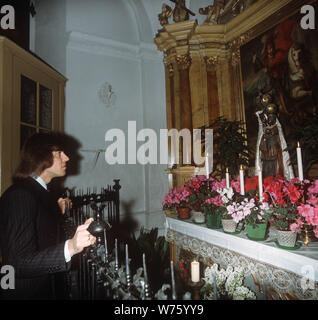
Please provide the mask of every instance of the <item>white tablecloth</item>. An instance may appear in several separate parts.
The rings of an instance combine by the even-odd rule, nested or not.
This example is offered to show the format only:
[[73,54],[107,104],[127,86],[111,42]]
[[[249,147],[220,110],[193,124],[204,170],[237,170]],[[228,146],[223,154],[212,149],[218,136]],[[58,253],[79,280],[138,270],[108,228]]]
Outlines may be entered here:
[[237,235],[225,234],[222,229],[214,230],[207,228],[205,224],[201,225],[194,224],[191,220],[182,220],[172,217],[166,217],[166,230],[170,229],[189,236],[238,253],[253,259],[275,266],[280,269],[284,269],[300,276],[306,276],[318,283],[318,242],[309,243],[307,247],[303,245],[297,250],[287,250],[279,248],[275,245],[276,233],[275,229],[270,229],[268,238],[264,241],[253,241],[248,239],[245,230]]

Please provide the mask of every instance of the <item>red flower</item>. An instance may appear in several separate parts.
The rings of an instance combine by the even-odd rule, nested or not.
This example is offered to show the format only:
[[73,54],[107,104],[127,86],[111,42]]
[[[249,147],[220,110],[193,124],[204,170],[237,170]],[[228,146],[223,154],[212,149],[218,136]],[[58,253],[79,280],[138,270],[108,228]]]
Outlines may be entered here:
[[301,194],[297,187],[294,185],[289,185],[288,188],[289,196],[292,203],[296,203],[299,199],[301,196]]
[[246,177],[245,182],[245,191],[248,192],[251,190],[257,190],[258,188],[258,177],[256,176],[252,177]]

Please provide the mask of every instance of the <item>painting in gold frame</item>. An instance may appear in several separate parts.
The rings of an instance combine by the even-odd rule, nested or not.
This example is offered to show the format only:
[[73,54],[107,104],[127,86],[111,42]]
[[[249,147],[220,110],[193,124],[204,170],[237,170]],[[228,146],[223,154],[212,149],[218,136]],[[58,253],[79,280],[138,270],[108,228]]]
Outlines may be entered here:
[[[248,138],[248,146],[250,150],[250,166],[253,167],[255,163],[255,154],[258,131],[258,121],[255,113],[262,108],[259,99],[264,93],[270,93],[273,98],[273,102],[279,107],[279,116],[288,146],[292,144],[292,130],[302,125],[306,120],[311,118],[318,110],[318,30],[302,30],[300,22],[303,15],[299,12],[272,26],[272,28],[264,32],[244,45],[240,48],[241,58],[242,83],[244,99],[245,119]],[[317,5],[313,5],[317,15]]]

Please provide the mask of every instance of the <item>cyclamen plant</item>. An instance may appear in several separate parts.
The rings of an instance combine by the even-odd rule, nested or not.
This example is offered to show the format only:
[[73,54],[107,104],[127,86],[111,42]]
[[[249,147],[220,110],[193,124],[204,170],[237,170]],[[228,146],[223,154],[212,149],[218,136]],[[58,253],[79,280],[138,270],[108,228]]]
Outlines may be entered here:
[[254,198],[250,199],[246,198],[240,202],[235,202],[230,205],[226,207],[229,215],[231,216],[234,221],[238,223],[244,220],[248,223],[253,224],[259,222],[268,221],[268,213],[270,208],[268,203],[264,203],[258,204]]
[[168,193],[168,194],[165,195],[164,200],[162,204],[164,209],[178,208],[183,207],[188,207],[189,205],[190,189],[187,187],[182,186],[180,187],[175,187],[174,189],[170,189]]
[[298,207],[297,205],[297,210],[300,216],[295,223],[291,224],[290,229],[295,232],[299,231],[303,228],[305,224],[313,227],[313,230],[316,238],[318,238],[318,180],[316,180],[310,184],[307,190],[307,194],[308,199],[307,199],[306,203],[301,203]]
[[[305,180],[302,185],[298,178],[293,179],[289,181],[285,180],[284,178],[277,175],[276,177],[268,177],[264,179],[264,186],[263,201],[269,203],[273,208],[273,220],[276,227],[280,230],[291,230],[291,226],[295,226],[294,225],[301,217],[296,208],[303,203],[304,190],[304,186],[310,182],[307,180]],[[297,229],[292,227],[292,231]]]

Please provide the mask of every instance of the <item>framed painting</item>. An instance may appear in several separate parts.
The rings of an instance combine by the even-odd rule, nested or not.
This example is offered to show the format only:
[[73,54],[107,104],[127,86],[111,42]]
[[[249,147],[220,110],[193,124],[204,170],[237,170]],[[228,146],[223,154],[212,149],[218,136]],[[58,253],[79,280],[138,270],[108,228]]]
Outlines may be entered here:
[[[278,107],[278,117],[288,146],[294,144],[293,130],[302,126],[307,120],[312,118],[318,111],[318,29],[302,29],[300,21],[303,15],[299,12],[272,26],[240,48],[243,94],[246,126],[248,138],[248,146],[250,150],[250,167],[254,167],[255,163],[258,132],[258,120],[256,113],[264,108],[260,100],[264,95],[269,94],[273,103]],[[317,5],[313,5],[317,14]]]

